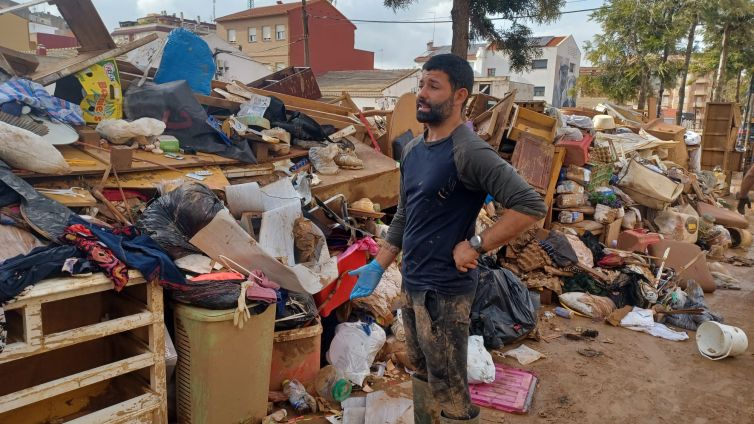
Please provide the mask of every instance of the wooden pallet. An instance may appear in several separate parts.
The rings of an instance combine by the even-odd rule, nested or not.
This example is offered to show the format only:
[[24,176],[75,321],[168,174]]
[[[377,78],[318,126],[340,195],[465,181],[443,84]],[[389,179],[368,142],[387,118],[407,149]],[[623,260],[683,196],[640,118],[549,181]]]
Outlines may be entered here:
[[147,284],[138,272],[130,271],[130,283],[119,293],[114,293],[112,280],[100,273],[84,278],[59,278],[42,281],[4,306],[9,331],[8,344],[0,355],[0,370],[4,383],[0,390],[0,423],[52,422],[99,423],[149,422],[156,423],[167,422],[167,407],[165,368],[165,343],[162,288],[155,284]]

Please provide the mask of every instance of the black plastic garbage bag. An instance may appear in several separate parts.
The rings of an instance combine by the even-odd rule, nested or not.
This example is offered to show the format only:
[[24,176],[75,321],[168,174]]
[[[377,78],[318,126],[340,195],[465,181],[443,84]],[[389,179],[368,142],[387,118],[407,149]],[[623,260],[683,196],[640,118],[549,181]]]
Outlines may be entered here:
[[281,289],[279,299],[277,303],[275,330],[277,331],[288,330],[302,327],[312,322],[318,315],[318,310],[315,302],[313,296],[307,293],[294,292]]
[[178,139],[181,147],[214,154],[248,163],[257,163],[256,159],[247,141],[243,140],[226,145],[206,122],[208,116],[205,110],[198,102],[187,82],[182,80],[159,84],[147,83],[140,87],[135,84],[130,85],[125,95],[124,104],[125,115],[130,119],[145,117],[155,118],[166,123],[165,134],[173,135]]
[[21,212],[24,219],[36,232],[51,241],[57,242],[63,234],[68,224],[68,219],[74,214],[71,210],[62,204],[44,196],[38,192],[27,182],[14,174],[7,164],[0,160],[0,198],[3,206],[19,200],[21,204]]
[[192,253],[199,253],[201,252],[188,242],[194,235],[207,225],[224,206],[219,198],[206,186],[200,183],[192,182],[187,182],[170,192],[158,198],[148,206],[139,219],[136,225],[145,234],[147,234],[165,250],[174,260]]
[[329,140],[328,130],[331,135],[333,127],[325,128],[312,118],[305,114],[300,112],[293,112],[285,122],[281,121],[276,121],[272,122],[273,126],[282,128],[289,132],[292,138],[304,140],[320,141]]
[[[236,309],[238,305],[238,299],[241,292],[242,285],[246,280],[244,277],[238,279],[193,281],[189,281],[181,290],[169,290],[168,292],[170,299],[176,302],[212,310],[227,310]],[[256,315],[265,311],[270,304],[262,302],[257,302],[246,299],[246,304],[251,315]]]
[[493,259],[484,257],[479,264],[479,282],[474,301],[472,305],[470,334],[483,336],[485,346],[490,349],[495,349],[522,337],[531,332],[536,326],[537,320],[535,308],[530,298],[526,287],[517,276],[508,270],[495,265]]

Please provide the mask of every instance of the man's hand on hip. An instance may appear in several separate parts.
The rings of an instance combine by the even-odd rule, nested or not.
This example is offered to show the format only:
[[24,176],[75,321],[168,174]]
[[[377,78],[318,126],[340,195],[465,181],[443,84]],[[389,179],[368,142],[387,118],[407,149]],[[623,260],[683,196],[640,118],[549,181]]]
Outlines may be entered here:
[[453,251],[453,256],[455,263],[457,269],[462,272],[467,272],[471,269],[476,269],[478,264],[477,260],[479,256],[479,254],[471,245],[468,241],[464,240],[456,245]]

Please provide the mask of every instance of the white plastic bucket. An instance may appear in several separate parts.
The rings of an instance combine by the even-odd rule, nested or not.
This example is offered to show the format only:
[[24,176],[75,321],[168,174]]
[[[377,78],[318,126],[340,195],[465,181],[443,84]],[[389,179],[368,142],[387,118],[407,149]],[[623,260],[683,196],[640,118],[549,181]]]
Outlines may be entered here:
[[730,356],[736,356],[745,352],[748,346],[748,340],[746,334],[739,328],[711,321],[706,321],[699,326],[696,333],[697,346],[701,355],[712,360],[718,360]]

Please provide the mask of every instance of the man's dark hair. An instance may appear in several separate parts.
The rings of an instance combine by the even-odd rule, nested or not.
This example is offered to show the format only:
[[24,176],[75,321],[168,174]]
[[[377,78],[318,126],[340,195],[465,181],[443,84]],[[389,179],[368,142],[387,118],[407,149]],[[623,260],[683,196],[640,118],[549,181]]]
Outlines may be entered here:
[[454,91],[462,88],[466,88],[470,96],[473,90],[474,76],[473,70],[467,60],[465,60],[453,54],[440,54],[431,57],[423,66],[421,70],[428,71],[437,70],[442,71],[448,75],[450,83]]

